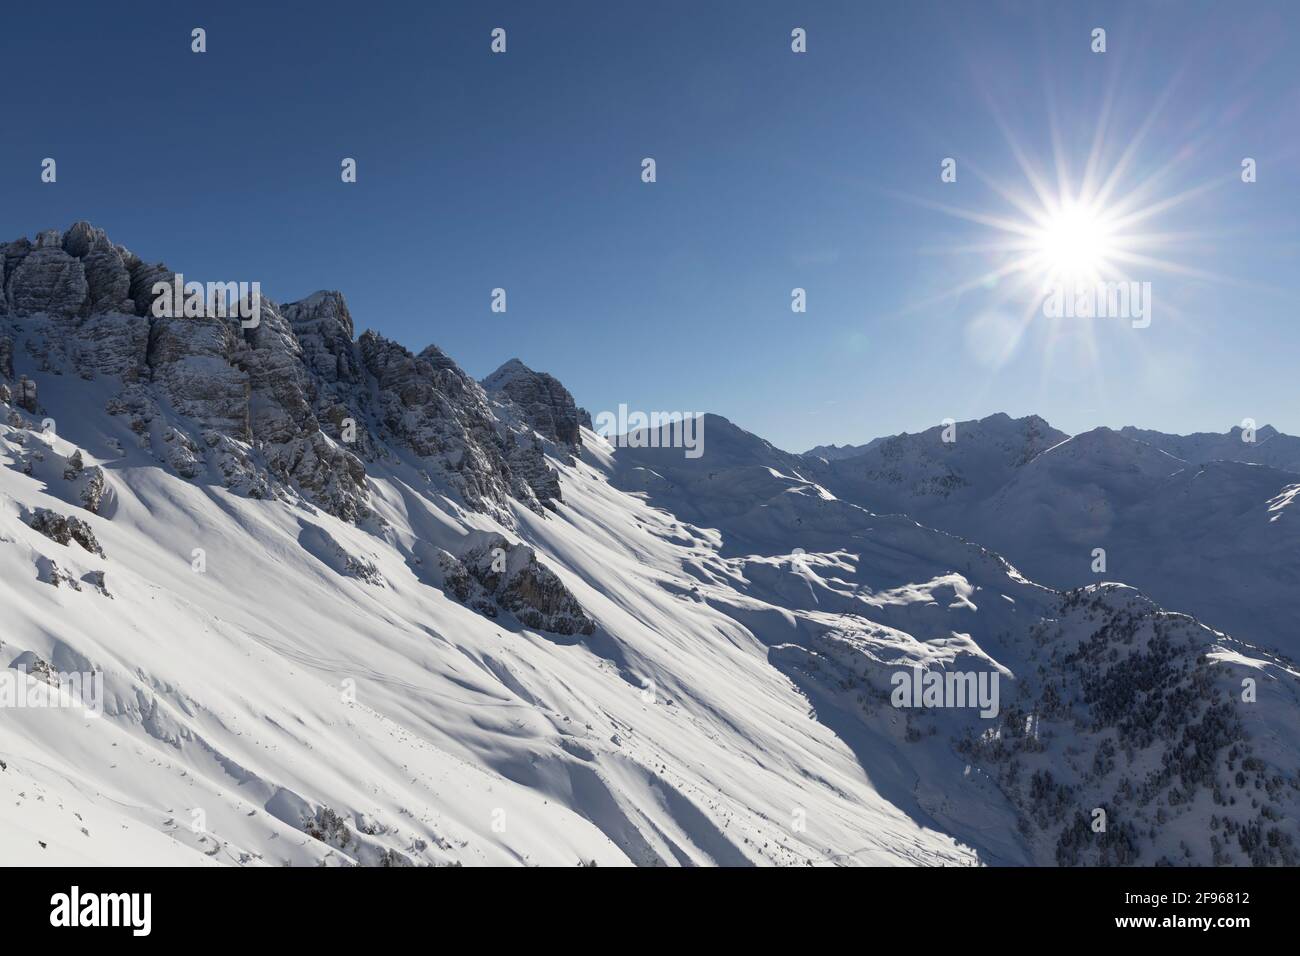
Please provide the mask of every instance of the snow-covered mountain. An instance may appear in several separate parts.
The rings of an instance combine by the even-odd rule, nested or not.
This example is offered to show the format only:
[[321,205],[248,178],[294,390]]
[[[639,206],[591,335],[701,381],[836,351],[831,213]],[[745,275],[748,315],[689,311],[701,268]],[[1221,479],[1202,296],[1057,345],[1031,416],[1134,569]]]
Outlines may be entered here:
[[1300,438],[1280,433],[1269,424],[1247,432],[1240,426],[1234,426],[1225,433],[1197,433],[1185,436],[1169,434],[1128,426],[1120,430],[1123,435],[1152,445],[1192,464],[1203,464],[1215,461],[1235,461],[1266,465],[1285,471],[1300,472]]
[[[1163,604],[1190,612],[1216,628],[1295,656],[1300,653],[1300,637],[1290,599],[1300,578],[1300,531],[1294,505],[1300,486],[1297,473],[1264,463],[1265,459],[1285,460],[1284,450],[1297,440],[1269,428],[1258,431],[1256,443],[1242,441],[1240,428],[1223,435],[1171,436],[1153,432],[1100,428],[1069,438],[1037,418],[994,417],[954,425],[945,443],[942,427],[881,441],[870,454],[830,463],[809,460],[809,467],[836,495],[877,511],[896,511],[996,549],[1033,579],[1062,589],[1113,580],[1135,585]],[[1193,455],[1190,461],[1176,456],[1178,450]]]
[[1046,452],[1022,470],[991,499],[969,513],[968,531],[1007,554],[1038,579],[1060,587],[1078,586],[1091,579],[1119,580],[1136,585],[1164,604],[1191,612],[1210,625],[1293,656],[1300,654],[1300,632],[1291,599],[1300,580],[1300,513],[1295,508],[1300,476],[1265,466],[1231,461],[1183,462],[1116,432],[1101,429],[1077,436]]
[[1004,414],[996,414],[980,420],[939,425],[918,434],[901,434],[873,442],[862,454],[820,463],[815,456],[807,461],[821,480],[841,496],[865,504],[874,511],[928,516],[933,513],[961,513],[969,502],[983,500],[1005,484],[1020,467],[1031,461],[1041,452],[1069,437],[1035,415],[1015,420]]
[[[787,454],[715,415],[704,418],[704,455],[602,438],[560,382],[513,359],[479,384],[433,345],[416,354],[368,330],[357,336],[343,296],[326,291],[283,306],[263,298],[254,328],[223,317],[155,318],[150,289],[173,276],[81,223],[3,246],[0,335],[0,862],[243,865],[1205,863],[1296,863],[1300,673],[1288,662],[1111,583],[1065,592],[1032,582],[989,548],[832,493],[830,464]],[[1043,422],[988,421],[989,446],[948,458],[921,445],[896,454],[898,496],[924,497],[957,462],[988,502],[1062,439]],[[958,675],[999,691],[993,708],[894,706],[898,675]],[[60,675],[89,674],[82,698],[44,707]]]
[[803,457],[810,458],[821,458],[828,462],[855,457],[862,454],[868,450],[875,444],[886,439],[878,438],[866,444],[858,445],[846,444],[841,446],[836,444],[816,446],[803,453]]
[[[886,765],[911,775],[910,798],[944,828],[984,849],[983,858],[1045,863],[1223,862],[1233,859],[1223,848],[1256,825],[1223,821],[1220,809],[1240,803],[1219,774],[1229,765],[1241,766],[1241,749],[1217,737],[1221,726],[1264,713],[1239,707],[1243,679],[1252,673],[1217,668],[1229,658],[1262,667],[1279,681],[1255,679],[1284,695],[1275,702],[1282,723],[1294,720],[1296,667],[1198,624],[1192,617],[1165,612],[1131,588],[1112,583],[1059,592],[1029,582],[998,554],[898,515],[876,515],[834,497],[808,478],[799,461],[714,415],[706,419],[709,453],[698,461],[666,448],[622,447],[614,481],[668,512],[720,530],[719,553],[734,556],[732,588],[747,598],[736,605],[736,597],[716,596],[770,648],[770,659],[808,693],[819,719],[839,729],[897,800],[910,784],[879,768],[884,754],[891,754]],[[909,747],[894,757],[899,711],[883,704],[887,678],[900,665],[960,672],[981,666],[999,670],[1014,702],[993,728],[948,710],[902,711],[904,742],[955,741],[952,747]],[[1096,810],[1123,807],[1123,834],[1098,838],[1090,828]],[[985,842],[1010,824],[1017,837],[1010,844]],[[1191,770],[1212,752],[1214,768]],[[1273,744],[1291,732],[1262,731]],[[1259,863],[1269,854],[1246,853]]]

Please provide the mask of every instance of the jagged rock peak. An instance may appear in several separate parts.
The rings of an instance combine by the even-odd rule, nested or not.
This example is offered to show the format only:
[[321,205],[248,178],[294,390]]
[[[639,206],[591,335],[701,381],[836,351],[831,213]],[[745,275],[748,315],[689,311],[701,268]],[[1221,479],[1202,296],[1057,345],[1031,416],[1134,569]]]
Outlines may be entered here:
[[38,234],[34,243],[25,237],[0,245],[0,282],[4,294],[0,298],[0,314],[28,315],[38,313],[78,316],[115,312],[136,313],[139,304],[132,296],[133,291],[150,289],[156,274],[170,276],[162,266],[146,266],[130,251],[111,242],[104,231],[84,221],[77,221],[66,232],[47,230]]
[[[461,497],[470,508],[496,514],[509,524],[512,499],[541,514],[561,499],[558,475],[548,466],[543,441],[530,439],[531,426],[503,402],[494,403],[482,386],[433,345],[417,354],[369,330],[354,340],[354,321],[342,293],[323,290],[281,307],[263,295],[257,324],[210,315],[160,317],[153,314],[154,284],[173,281],[176,274],[161,264],[149,265],[83,220],[62,231],[53,229],[0,246],[0,399],[40,414],[35,372],[118,379],[123,388],[107,403],[110,414],[127,416],[142,445],[187,479],[208,472],[234,490],[253,497],[302,495],[329,512],[349,520],[368,517],[366,462],[395,463],[413,453],[426,477]],[[572,399],[553,379],[529,375],[538,384],[536,416],[547,434],[577,439]],[[20,357],[16,318],[29,317]],[[19,358],[30,361],[27,368],[13,368]]]
[[280,312],[290,323],[301,339],[304,332],[313,332],[328,336],[338,334],[350,341],[354,338],[353,320],[343,294],[337,291],[320,290],[301,300],[283,305]]
[[545,437],[553,441],[565,444],[576,450],[581,448],[581,426],[591,427],[590,415],[584,410],[577,407],[572,395],[556,378],[546,373],[534,371],[517,358],[512,358],[482,380],[483,387],[490,393],[505,396],[519,408],[530,426]]

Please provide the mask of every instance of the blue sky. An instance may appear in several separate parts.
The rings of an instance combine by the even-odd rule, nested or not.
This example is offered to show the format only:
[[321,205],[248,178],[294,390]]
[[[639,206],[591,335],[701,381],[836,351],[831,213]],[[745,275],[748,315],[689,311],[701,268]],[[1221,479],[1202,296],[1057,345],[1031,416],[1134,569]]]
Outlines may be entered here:
[[[477,377],[513,356],[558,376],[588,409],[714,411],[792,451],[984,415],[1040,413],[1065,431],[1128,423],[1174,431],[1221,430],[1248,417],[1300,434],[1296,389],[1300,288],[1300,4],[1286,3],[573,2],[557,3],[237,3],[25,4],[6,11],[0,38],[9,91],[0,115],[0,232],[7,239],[87,218],[142,255],[202,280],[260,280],[267,295],[285,302],[327,287],[345,292],[356,320],[416,350],[435,342]],[[1054,179],[1055,156],[1080,172],[1108,100],[1103,171],[1138,137],[1115,195],[1146,181],[1151,203],[1193,192],[1143,224],[1175,271],[1135,266],[1130,277],[1152,282],[1152,326],[1138,330],[1119,320],[1032,321],[1010,349],[1019,302],[1004,284],[977,281],[997,264],[986,245],[995,231],[937,205],[1001,217],[1011,209],[990,181],[1018,195],[1031,191],[1010,144]],[[1248,155],[1258,161],[1258,182],[1241,184],[1238,165]],[[507,28],[508,53],[489,53],[489,30]],[[58,183],[39,182],[41,158],[58,159]],[[342,157],[358,159],[359,182],[340,183]],[[792,27],[808,29],[808,54],[790,52]],[[192,27],[208,30],[208,53],[190,53]],[[940,183],[939,162],[958,159],[958,182]],[[489,311],[492,288],[507,289],[508,313]],[[807,289],[808,312],[790,312],[791,288]],[[1107,28],[1107,52],[1091,53],[1090,30]],[[644,156],[657,159],[658,182],[640,182]]]

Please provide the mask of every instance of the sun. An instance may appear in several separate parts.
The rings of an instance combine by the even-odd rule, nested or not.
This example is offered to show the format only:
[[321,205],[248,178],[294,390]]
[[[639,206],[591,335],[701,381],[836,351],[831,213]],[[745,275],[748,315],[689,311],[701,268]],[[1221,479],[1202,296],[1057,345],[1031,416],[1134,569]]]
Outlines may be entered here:
[[1122,243],[1112,220],[1095,204],[1066,200],[1044,214],[1029,238],[1030,254],[1034,260],[1030,269],[1040,273],[1045,282],[1100,280],[1110,270]]
[[[1192,164],[1211,143],[1210,133],[1171,145],[1152,141],[1163,98],[1145,115],[1129,112],[1121,99],[1108,97],[1095,116],[1060,114],[1051,104],[1044,124],[1028,129],[1042,151],[1035,153],[998,103],[988,100],[994,125],[1004,135],[1005,149],[991,139],[986,151],[1002,165],[996,172],[986,158],[964,160],[962,177],[943,178],[923,195],[889,192],[890,196],[963,222],[941,226],[943,242],[920,247],[919,252],[941,256],[947,280],[906,302],[893,315],[899,318],[958,303],[970,316],[966,334],[981,362],[998,369],[1011,360],[1024,342],[1035,342],[1043,348],[1045,362],[1062,355],[1071,369],[1097,359],[1103,320],[1126,316],[1090,315],[1101,303],[1132,306],[1136,287],[1148,311],[1151,287],[1185,279],[1208,285],[1239,282],[1207,267],[1206,252],[1222,247],[1226,233],[1193,223],[1190,205],[1236,181],[1235,174],[1192,175]],[[1161,292],[1161,312],[1173,322],[1182,319],[1177,302]]]
[[995,374],[1032,348],[1045,377],[1059,374],[1081,382],[1090,370],[1096,388],[1104,388],[1103,354],[1144,339],[1112,336],[1113,329],[1149,327],[1153,288],[1164,320],[1174,324],[1188,318],[1176,297],[1164,293],[1189,280],[1200,285],[1250,285],[1212,269],[1210,261],[1231,234],[1220,227],[1205,228],[1200,203],[1229,188],[1236,188],[1237,170],[1220,170],[1212,158],[1208,175],[1203,168],[1206,154],[1218,150],[1211,130],[1165,142],[1155,136],[1172,85],[1144,112],[1134,111],[1113,86],[1091,116],[1081,109],[1060,112],[1051,96],[1042,123],[1027,115],[1020,126],[1008,120],[1011,112],[986,92],[992,127],[1003,135],[980,144],[982,154],[944,159],[937,184],[931,172],[925,194],[884,191],[888,197],[941,214],[949,221],[935,221],[937,241],[920,244],[917,253],[936,257],[933,273],[925,271],[924,294],[911,296],[888,317],[965,314],[964,338],[971,358]]

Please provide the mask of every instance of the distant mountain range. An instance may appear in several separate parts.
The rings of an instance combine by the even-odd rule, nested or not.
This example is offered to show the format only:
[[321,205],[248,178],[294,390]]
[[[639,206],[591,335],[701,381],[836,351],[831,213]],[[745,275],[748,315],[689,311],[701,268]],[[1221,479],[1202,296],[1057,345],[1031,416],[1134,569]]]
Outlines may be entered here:
[[[1300,581],[1300,518],[1293,507],[1294,489],[1300,485],[1300,440],[1265,425],[1247,442],[1239,426],[1224,434],[1170,435],[1127,427],[1118,432],[1103,427],[1070,438],[1036,416],[1017,419],[995,414],[982,420],[957,423],[947,443],[941,426],[913,435],[897,435],[874,443],[860,455],[827,462],[819,456],[805,455],[810,476],[840,497],[876,512],[904,513],[922,522],[995,548],[1033,579],[1064,589],[1110,579],[1136,585],[1164,605],[1192,612],[1207,623],[1265,646],[1300,653],[1300,633],[1289,598]],[[1104,549],[1104,563],[1093,552]]]

